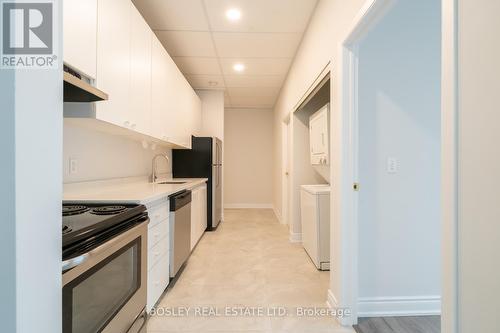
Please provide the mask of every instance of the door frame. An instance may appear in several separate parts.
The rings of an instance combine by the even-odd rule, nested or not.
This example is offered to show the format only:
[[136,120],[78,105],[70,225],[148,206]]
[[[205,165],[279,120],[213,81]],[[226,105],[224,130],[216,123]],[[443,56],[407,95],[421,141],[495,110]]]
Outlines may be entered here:
[[[332,138],[332,156],[338,157],[332,160],[331,177],[333,183],[331,200],[333,228],[332,235],[333,245],[331,249],[334,267],[334,274],[328,296],[330,306],[340,308],[351,308],[352,316],[339,319],[343,325],[352,325],[357,323],[358,317],[358,196],[353,187],[358,180],[357,162],[358,158],[358,44],[369,30],[377,24],[398,0],[367,0],[359,12],[337,50],[339,84],[337,92],[333,91],[335,110],[331,118]],[[457,317],[458,284],[457,280],[458,262],[457,175],[458,148],[457,135],[457,89],[456,85],[457,67],[457,47],[456,37],[457,5],[456,0],[442,0],[443,7],[442,26],[442,105],[441,110],[442,126],[441,133],[442,178],[441,182],[442,216],[442,312],[441,320],[443,332],[458,332]]]
[[281,175],[282,179],[281,183],[282,187],[282,205],[281,224],[289,225],[289,208],[290,170],[290,115],[289,115],[283,119],[281,123],[281,139],[282,154]]

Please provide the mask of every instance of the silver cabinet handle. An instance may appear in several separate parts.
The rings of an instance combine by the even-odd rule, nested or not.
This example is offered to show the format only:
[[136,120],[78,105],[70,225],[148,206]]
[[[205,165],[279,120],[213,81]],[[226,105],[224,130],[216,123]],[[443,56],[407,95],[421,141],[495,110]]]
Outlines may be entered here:
[[62,271],[65,271],[75,267],[83,263],[88,260],[89,256],[89,253],[84,253],[86,254],[83,254],[74,258],[69,259],[62,262]]

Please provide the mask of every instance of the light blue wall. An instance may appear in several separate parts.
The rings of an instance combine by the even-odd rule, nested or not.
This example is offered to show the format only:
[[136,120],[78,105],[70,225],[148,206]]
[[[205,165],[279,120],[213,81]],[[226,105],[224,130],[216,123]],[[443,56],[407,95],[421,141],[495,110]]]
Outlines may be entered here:
[[[440,0],[400,0],[361,44],[359,70],[360,78],[359,95],[360,164],[359,177],[361,185],[359,209],[359,270],[360,280],[359,298],[383,297],[440,296],[440,227],[440,73],[441,21]],[[386,170],[388,156],[399,158],[399,170],[398,174],[389,174]]]
[[0,175],[0,228],[0,312],[1,332],[16,333],[61,333],[62,318],[61,313],[62,292],[61,283],[61,211],[62,189],[62,106],[63,102],[62,49],[62,0],[53,0],[59,15],[53,18],[58,32],[54,37],[55,52],[60,62],[58,69],[22,69],[10,70],[0,69],[0,143],[1,152]]
[[0,322],[2,322],[2,331],[9,332],[15,332],[16,277],[15,248],[15,190],[15,118],[14,71],[10,70],[0,70],[0,149],[2,156],[0,166],[0,219],[1,223],[0,240],[0,260],[1,264],[0,275]]

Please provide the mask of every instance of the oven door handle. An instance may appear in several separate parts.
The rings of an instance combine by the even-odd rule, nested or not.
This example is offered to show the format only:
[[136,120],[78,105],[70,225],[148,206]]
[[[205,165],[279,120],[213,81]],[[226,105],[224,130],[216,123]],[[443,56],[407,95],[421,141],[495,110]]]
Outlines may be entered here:
[[73,268],[83,263],[89,259],[89,253],[86,253],[79,256],[66,260],[62,262],[62,271],[65,271]]
[[127,332],[128,333],[139,333],[143,332],[143,329],[146,324],[147,320],[147,314],[145,310],[143,310],[140,315],[136,318],[134,322]]

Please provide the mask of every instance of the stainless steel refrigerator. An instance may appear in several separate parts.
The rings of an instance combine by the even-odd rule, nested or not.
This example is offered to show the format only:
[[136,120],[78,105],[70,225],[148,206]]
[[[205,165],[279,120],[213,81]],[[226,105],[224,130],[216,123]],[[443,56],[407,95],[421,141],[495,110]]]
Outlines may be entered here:
[[207,230],[210,231],[215,229],[221,221],[222,217],[222,187],[223,169],[222,158],[223,150],[222,141],[215,137],[192,137],[192,149],[179,149],[173,150],[172,157],[172,169],[174,178],[208,178],[207,187]]

